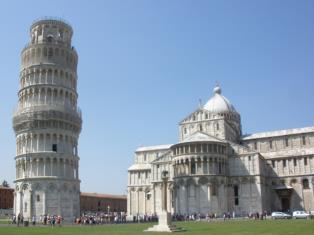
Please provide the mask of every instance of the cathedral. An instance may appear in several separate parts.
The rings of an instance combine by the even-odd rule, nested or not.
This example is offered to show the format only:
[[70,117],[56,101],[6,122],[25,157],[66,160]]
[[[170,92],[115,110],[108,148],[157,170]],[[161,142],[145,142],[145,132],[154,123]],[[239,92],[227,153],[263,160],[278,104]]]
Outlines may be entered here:
[[128,168],[128,182],[127,209],[129,215],[159,214],[161,210],[161,174],[165,170],[170,173],[168,192],[167,209],[174,214],[189,214],[196,213],[204,215],[210,213],[220,215],[226,212],[231,212],[238,216],[244,216],[250,213],[278,211],[290,211],[299,210],[314,211],[314,127],[308,127],[257,133],[246,135],[242,134],[240,115],[227,98],[223,96],[221,88],[217,85],[213,91],[213,95],[208,102],[186,117],[179,124],[179,141],[174,144],[140,147],[135,151],[134,164]]

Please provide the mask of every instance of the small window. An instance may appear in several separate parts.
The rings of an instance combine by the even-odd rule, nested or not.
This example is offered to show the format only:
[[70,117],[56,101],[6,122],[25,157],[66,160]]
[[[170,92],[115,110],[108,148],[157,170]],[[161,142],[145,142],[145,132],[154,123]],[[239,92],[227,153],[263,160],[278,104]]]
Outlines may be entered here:
[[53,55],[53,50],[54,49],[50,48],[48,50],[48,58],[51,58]]
[[219,173],[220,175],[222,172],[222,165],[220,161],[218,165]]
[[303,145],[306,145],[306,140],[305,136],[302,136],[302,141]]
[[199,125],[199,131],[203,131],[202,125]]
[[308,164],[307,159],[305,156],[304,161],[304,165],[306,166]]
[[273,148],[272,140],[270,140],[269,143],[270,150],[271,149]]
[[239,196],[238,191],[238,185],[234,185],[234,197],[238,197]]
[[294,164],[294,166],[297,166],[297,159],[295,157],[293,160]]
[[195,174],[196,172],[195,162],[192,162],[191,165],[191,174]]
[[235,200],[234,201],[236,206],[240,205],[239,204],[239,198],[235,198]]
[[146,194],[146,199],[149,200],[150,200],[151,196],[151,194],[149,193]]
[[37,197],[37,202],[40,202],[40,195],[37,195],[36,199]]
[[303,179],[302,181],[303,189],[309,189],[309,180],[307,179]]
[[208,119],[208,114],[205,114],[205,119]]
[[288,147],[289,146],[289,142],[288,138],[285,138],[285,146]]
[[145,152],[144,157],[144,162],[146,162],[147,158],[147,154]]
[[101,201],[98,201],[98,207],[102,206],[101,205]]
[[24,205],[24,212],[27,212],[27,202],[25,202]]
[[219,123],[216,124],[216,129],[219,130]]
[[148,172],[146,170],[145,175],[146,180],[148,177]]
[[184,128],[184,134],[187,134],[187,128]]
[[257,142],[254,142],[254,149],[257,150]]
[[47,41],[50,42],[54,41],[53,40],[53,36],[52,35],[48,35],[47,37]]
[[57,144],[53,144],[52,146],[52,150],[53,152],[57,152]]
[[284,159],[283,162],[283,167],[286,167],[286,159]]
[[251,156],[248,156],[248,160],[251,161]]
[[272,160],[272,167],[275,168],[275,162],[276,161]]
[[141,174],[140,176],[140,172],[138,172],[138,178],[140,178]]
[[211,195],[213,196],[217,196],[217,189],[216,185],[212,185],[211,188]]

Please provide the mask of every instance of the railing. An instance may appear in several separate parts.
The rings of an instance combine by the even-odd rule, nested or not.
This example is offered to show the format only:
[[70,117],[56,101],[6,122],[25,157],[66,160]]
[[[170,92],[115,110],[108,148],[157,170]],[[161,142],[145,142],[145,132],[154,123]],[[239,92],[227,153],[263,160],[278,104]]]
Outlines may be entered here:
[[37,42],[34,43],[30,42],[25,45],[22,50],[21,53],[23,53],[29,46],[34,45],[40,45],[44,44],[51,45],[66,45],[70,47],[72,51],[75,51],[76,53],[76,50],[74,46],[70,46],[70,42],[59,41],[55,40],[51,42],[49,42],[45,40]]
[[40,102],[35,104],[34,105],[33,103],[31,107],[16,107],[13,111],[13,117],[15,117],[22,113],[37,111],[41,111],[52,110],[60,111],[70,113],[75,112],[81,120],[82,116],[82,112],[80,108],[71,106],[69,105],[64,105],[64,103],[59,102],[51,104],[49,104]]
[[56,17],[44,16],[45,17],[41,17],[36,19],[32,22],[31,29],[33,26],[34,25],[40,21],[48,20],[55,21],[59,21],[69,26],[71,29],[72,31],[72,26],[69,22],[64,19],[60,17]]

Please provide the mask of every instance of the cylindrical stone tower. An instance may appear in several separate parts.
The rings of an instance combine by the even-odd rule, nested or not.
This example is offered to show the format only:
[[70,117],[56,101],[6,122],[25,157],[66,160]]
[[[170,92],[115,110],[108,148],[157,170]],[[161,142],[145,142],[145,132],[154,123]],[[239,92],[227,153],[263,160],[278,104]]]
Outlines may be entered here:
[[14,206],[14,213],[30,219],[34,216],[38,219],[42,215],[60,215],[66,220],[71,220],[80,214],[80,182],[78,172],[79,160],[77,148],[82,121],[80,111],[77,107],[77,68],[78,56],[76,50],[71,45],[72,29],[70,25],[62,21],[53,19],[44,19],[34,22],[30,29],[31,42],[21,51],[20,89],[18,93],[19,102],[13,118],[13,125],[16,136],[16,172]]

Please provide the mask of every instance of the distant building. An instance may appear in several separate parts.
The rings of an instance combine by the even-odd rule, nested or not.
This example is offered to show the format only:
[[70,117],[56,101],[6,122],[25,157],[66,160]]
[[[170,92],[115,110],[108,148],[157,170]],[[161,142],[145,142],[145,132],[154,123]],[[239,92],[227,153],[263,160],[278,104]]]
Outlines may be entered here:
[[13,192],[14,194],[14,189],[12,188],[0,186],[0,209],[12,209],[13,207],[13,201],[14,197]]
[[[218,215],[227,212],[243,215],[250,213],[278,210],[282,211],[305,210],[314,212],[314,127],[308,127],[259,133],[242,136],[241,117],[234,107],[221,93],[221,89],[217,85],[214,89],[214,95],[206,104],[184,118],[179,124],[179,140],[177,144],[140,147],[135,152],[135,162],[128,170],[128,215],[159,213],[161,209],[161,173],[165,170],[169,171],[170,175],[168,191],[168,210],[174,213],[183,214],[202,213],[200,214],[214,213]],[[266,111],[262,115],[272,115]]]
[[111,195],[107,194],[89,193],[81,193],[80,198],[81,213],[88,212],[102,212],[106,213],[111,212],[126,212],[127,208],[127,196],[125,195]]

